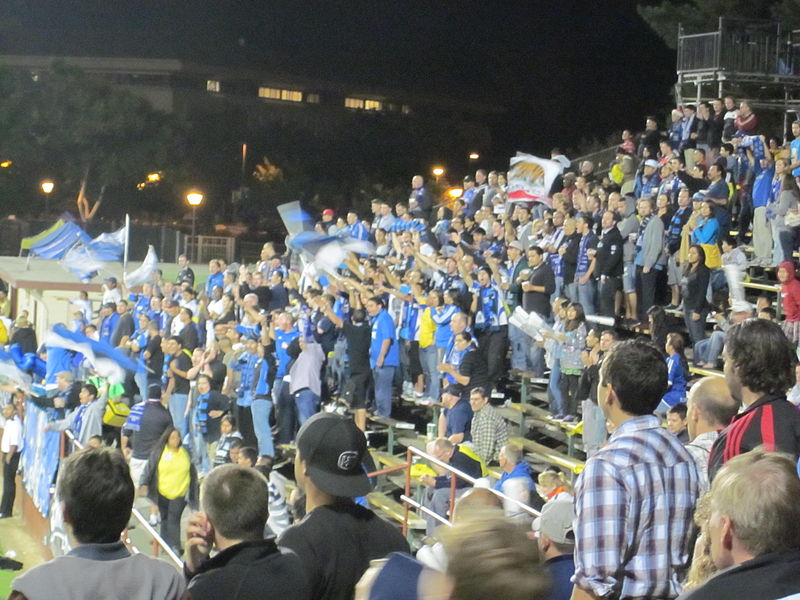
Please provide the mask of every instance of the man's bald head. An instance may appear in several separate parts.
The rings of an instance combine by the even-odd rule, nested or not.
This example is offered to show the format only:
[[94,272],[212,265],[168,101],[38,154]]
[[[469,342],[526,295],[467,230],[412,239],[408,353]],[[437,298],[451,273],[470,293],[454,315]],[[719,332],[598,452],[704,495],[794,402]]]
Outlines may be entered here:
[[738,413],[739,405],[736,400],[732,397],[725,378],[712,376],[708,376],[697,381],[692,387],[687,397],[688,411],[688,427],[691,440],[702,433],[723,428],[730,424],[734,416]]

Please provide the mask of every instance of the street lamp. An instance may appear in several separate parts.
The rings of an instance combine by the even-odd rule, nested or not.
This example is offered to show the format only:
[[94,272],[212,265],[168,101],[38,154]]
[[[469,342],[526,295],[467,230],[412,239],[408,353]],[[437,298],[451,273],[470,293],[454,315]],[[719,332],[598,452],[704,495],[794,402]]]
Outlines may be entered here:
[[54,189],[54,183],[50,180],[44,180],[40,183],[40,187],[45,196],[45,215],[49,214],[49,198]]
[[192,239],[194,243],[193,261],[196,263],[198,251],[198,245],[196,237],[196,209],[202,202],[204,197],[202,193],[196,190],[191,190],[186,195],[186,201],[192,208]]
[[0,163],[0,168],[7,168],[13,165],[13,161],[9,160],[5,160],[1,162]]
[[471,152],[468,156],[469,160],[470,160],[474,161],[479,159],[480,157],[479,153],[475,152]]
[[454,200],[459,198],[462,197],[463,193],[463,188],[454,187],[456,188],[451,188],[447,190],[447,193],[451,200]]
[[437,184],[438,183],[441,176],[445,173],[445,169],[443,167],[439,166],[435,166],[432,170],[432,174],[435,176],[436,180]]

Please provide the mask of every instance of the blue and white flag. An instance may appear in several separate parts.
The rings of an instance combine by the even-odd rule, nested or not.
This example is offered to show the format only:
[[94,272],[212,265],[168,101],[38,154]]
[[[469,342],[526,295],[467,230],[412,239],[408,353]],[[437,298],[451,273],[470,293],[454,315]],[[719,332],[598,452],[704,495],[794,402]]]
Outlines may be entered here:
[[82,243],[78,243],[73,246],[66,252],[60,262],[68,268],[83,282],[88,282],[105,266],[105,262],[88,246]]
[[26,373],[19,368],[16,363],[13,356],[0,347],[0,382],[21,388],[27,392],[31,389],[32,380],[31,376]]
[[125,284],[129,289],[143,284],[151,280],[152,275],[158,269],[158,258],[153,246],[149,244],[147,254],[141,266],[130,273],[124,274],[123,279]]
[[64,348],[79,352],[101,377],[107,377],[114,383],[123,383],[125,379],[125,371],[142,371],[146,368],[130,357],[105,342],[95,341],[81,333],[71,331],[62,324],[56,324],[45,338],[45,345],[50,346]]
[[335,272],[351,252],[359,254],[374,254],[374,246],[369,242],[352,238],[345,238],[320,234],[306,231],[290,237],[288,243],[291,249],[300,253],[313,261],[318,273],[325,272]]
[[126,237],[127,237],[127,227],[124,226],[115,232],[101,234],[88,243],[89,248],[97,259],[108,262],[120,260],[123,255]]

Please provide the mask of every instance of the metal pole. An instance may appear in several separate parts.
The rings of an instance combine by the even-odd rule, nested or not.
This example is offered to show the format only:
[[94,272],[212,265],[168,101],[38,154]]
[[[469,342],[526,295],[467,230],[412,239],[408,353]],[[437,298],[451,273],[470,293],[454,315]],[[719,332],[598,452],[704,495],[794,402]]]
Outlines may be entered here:
[[192,240],[194,244],[193,249],[192,258],[192,262],[197,262],[197,256],[198,252],[196,234],[196,206],[192,206]]
[[127,271],[128,264],[129,250],[130,226],[130,220],[129,215],[130,214],[126,213],[125,218],[125,238],[123,260],[123,279],[124,281],[124,276]]

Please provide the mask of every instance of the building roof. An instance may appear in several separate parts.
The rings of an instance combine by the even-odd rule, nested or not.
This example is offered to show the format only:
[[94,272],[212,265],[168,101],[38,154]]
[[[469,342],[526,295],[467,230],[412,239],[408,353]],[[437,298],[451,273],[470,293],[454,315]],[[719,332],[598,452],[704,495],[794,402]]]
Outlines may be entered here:
[[[90,292],[101,292],[102,277],[113,276],[122,281],[123,272],[122,263],[106,263],[106,267],[102,274],[95,278],[88,284],[82,282],[65,266],[60,261],[39,258],[13,257],[1,256],[0,261],[0,277],[10,286],[23,289],[46,291],[70,291],[75,292],[83,290]],[[128,270],[131,271],[141,265],[141,262],[129,262]]]

